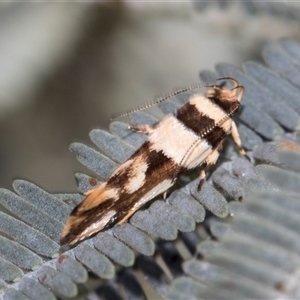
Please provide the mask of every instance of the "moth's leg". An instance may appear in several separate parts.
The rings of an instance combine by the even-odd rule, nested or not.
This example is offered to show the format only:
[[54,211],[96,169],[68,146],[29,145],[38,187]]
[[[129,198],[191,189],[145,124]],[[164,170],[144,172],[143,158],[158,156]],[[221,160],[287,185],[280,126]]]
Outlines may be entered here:
[[163,200],[166,200],[167,196],[167,192],[166,190],[163,194]]
[[198,191],[200,191],[202,186],[203,186],[204,180],[206,176],[206,173],[211,165],[215,164],[219,156],[220,152],[219,152],[221,149],[223,145],[223,139],[218,145],[208,156],[205,161],[205,163],[206,165],[201,169],[199,177],[200,177],[200,180],[198,186]]
[[140,132],[146,134],[150,134],[154,129],[155,128],[149,125],[128,125],[128,129],[132,130],[133,131]]
[[208,166],[207,166],[203,169],[201,169],[199,177],[200,179],[197,190],[200,191],[202,187],[206,176],[206,172],[208,168]]
[[231,134],[234,142],[238,148],[240,155],[245,156],[250,162],[250,158],[246,155],[246,153],[241,144],[241,141],[237,127],[234,121],[232,121],[232,129]]
[[240,154],[244,156],[246,155],[246,154],[241,144],[241,141],[237,127],[234,121],[232,121],[232,126],[231,131],[232,129],[231,133],[233,140],[238,148]]

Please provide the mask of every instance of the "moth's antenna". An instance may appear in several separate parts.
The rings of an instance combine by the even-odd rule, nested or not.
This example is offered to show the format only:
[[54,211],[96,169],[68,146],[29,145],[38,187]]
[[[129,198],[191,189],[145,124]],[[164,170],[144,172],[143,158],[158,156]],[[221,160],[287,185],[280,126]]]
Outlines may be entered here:
[[236,95],[236,96],[238,100],[239,101],[240,101],[244,93],[244,86],[241,86],[239,85],[231,89],[233,92],[233,90],[237,90]]
[[[193,90],[203,88],[216,88],[220,89],[220,87],[216,85],[203,85],[199,83],[195,83],[197,84],[192,84],[188,86],[181,88],[179,88],[169,93],[162,96],[155,97],[154,101],[150,102],[147,103],[142,106],[140,106],[136,107],[131,110],[127,111],[125,111],[115,114],[112,115],[111,120],[113,120],[120,117],[126,116],[134,112],[140,111],[149,108],[158,104],[176,95]],[[226,79],[225,76],[224,79]]]
[[235,79],[231,77],[220,77],[222,78],[218,78],[217,81],[224,80],[230,80],[233,82],[234,88],[233,86],[232,90],[237,88],[239,86],[239,82]]

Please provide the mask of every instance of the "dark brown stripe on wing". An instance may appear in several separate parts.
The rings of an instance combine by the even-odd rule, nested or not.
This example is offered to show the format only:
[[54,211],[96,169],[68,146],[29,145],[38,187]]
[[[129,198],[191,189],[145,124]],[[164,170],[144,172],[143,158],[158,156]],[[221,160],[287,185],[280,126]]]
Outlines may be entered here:
[[[159,184],[165,180],[169,179],[173,180],[179,174],[187,170],[183,167],[179,167],[170,159],[162,158],[162,153],[154,151],[150,152],[148,157],[149,167],[146,173],[146,177],[145,182],[142,187],[133,194],[123,193],[119,199],[113,207],[116,211],[116,221],[119,221],[123,219],[131,209],[134,209],[136,203],[147,193],[155,188]],[[158,170],[155,165],[155,164],[159,165]]]
[[182,107],[178,110],[177,115],[178,120],[182,122],[186,127],[194,131],[198,135],[203,138],[214,148],[215,148],[226,135],[226,133],[221,127],[215,126],[214,120],[204,115],[193,105],[187,103]]
[[[171,158],[165,155],[162,150],[158,151],[152,150],[147,153],[147,155],[145,158],[148,165],[148,167],[146,173],[146,179],[150,180],[153,176],[153,179],[158,181],[166,179],[171,178],[174,171],[178,166],[176,162]],[[149,142],[149,148],[151,144]]]
[[132,164],[124,168],[122,168],[122,164],[116,172],[115,175],[110,177],[107,181],[107,186],[114,188],[120,188],[124,187],[134,173],[132,169],[133,166],[137,167],[134,164],[134,160],[138,157],[147,157],[147,153],[151,152],[150,151],[150,143],[146,141],[142,146],[135,151],[129,159],[129,160],[133,160]]
[[125,183],[128,182],[129,174],[129,169],[127,168],[123,168],[125,169],[122,169],[113,176],[108,179],[107,181],[107,185],[111,185],[109,186],[114,187],[118,188],[124,186]]
[[186,103],[185,105],[180,108],[177,112],[177,119],[181,122],[188,128],[192,130],[198,135],[202,138],[205,134],[205,132],[210,131],[213,127],[214,129],[215,124],[214,120],[205,115],[205,112],[201,112],[193,105],[189,103]]
[[[123,219],[127,215],[130,210],[134,208],[135,204],[147,193],[155,188],[160,183],[167,179],[175,179],[174,177],[185,170],[184,168],[180,167],[174,162],[172,158],[167,157],[162,151],[156,151],[151,149],[151,143],[147,141],[136,152],[131,158],[132,160],[136,157],[142,157],[147,163],[148,167],[145,173],[145,178],[144,182],[138,190],[133,193],[129,193],[124,190],[119,197],[114,203],[110,209],[113,209],[116,213],[115,217],[113,222],[117,222]],[[112,223],[110,222],[107,226]]]
[[138,157],[143,159],[147,163],[148,167],[145,174],[147,180],[153,176],[155,176],[155,180],[159,180],[156,175],[164,172],[166,174],[172,172],[172,169],[177,168],[177,164],[169,157],[164,154],[162,150],[157,152],[151,149],[151,143],[147,141],[129,158],[133,160],[132,164],[124,168],[123,169],[121,164],[119,171],[117,170],[114,176],[110,177],[107,181],[107,188],[120,188],[122,189],[135,173],[136,175],[136,170],[132,170],[132,167],[136,168],[136,164],[134,164],[134,160]]

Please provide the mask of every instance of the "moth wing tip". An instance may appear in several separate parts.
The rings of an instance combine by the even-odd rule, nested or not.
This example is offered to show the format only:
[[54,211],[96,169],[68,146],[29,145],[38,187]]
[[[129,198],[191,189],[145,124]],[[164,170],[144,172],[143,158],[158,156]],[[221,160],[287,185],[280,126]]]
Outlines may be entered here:
[[78,240],[78,238],[70,233],[71,232],[69,232],[65,234],[63,233],[60,238],[60,246],[74,245]]
[[75,239],[71,229],[72,225],[72,216],[68,216],[70,217],[68,218],[61,234],[60,240],[60,244],[61,246],[74,244],[76,241],[76,239]]
[[65,246],[70,244],[70,242],[66,236],[61,236],[60,241],[59,242],[60,246]]

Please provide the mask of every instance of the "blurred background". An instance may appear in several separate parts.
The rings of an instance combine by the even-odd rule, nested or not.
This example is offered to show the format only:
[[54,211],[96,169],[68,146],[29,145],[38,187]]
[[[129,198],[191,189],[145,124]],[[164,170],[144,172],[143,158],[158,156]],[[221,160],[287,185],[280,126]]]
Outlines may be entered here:
[[67,149],[70,143],[78,141],[92,145],[87,135],[92,128],[108,128],[110,114],[150,101],[156,95],[165,93],[179,86],[197,82],[199,72],[205,69],[214,69],[215,63],[224,62],[240,66],[246,59],[260,60],[259,54],[263,45],[284,37],[300,38],[300,3],[256,2],[231,2],[227,1],[199,2],[101,2],[93,3],[0,3],[0,187],[11,189],[12,179],[26,179],[51,192],[76,192],[73,172],[87,172]]

